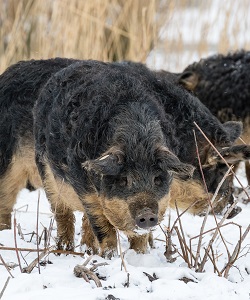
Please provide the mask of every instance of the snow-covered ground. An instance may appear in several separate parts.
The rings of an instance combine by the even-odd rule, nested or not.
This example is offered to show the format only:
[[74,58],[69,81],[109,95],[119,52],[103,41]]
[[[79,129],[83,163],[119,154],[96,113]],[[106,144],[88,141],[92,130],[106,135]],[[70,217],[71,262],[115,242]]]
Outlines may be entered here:
[[[183,258],[177,253],[172,255],[177,259],[171,263],[167,261],[164,255],[166,242],[165,235],[159,226],[153,231],[155,248],[149,250],[147,254],[136,254],[133,250],[128,250],[129,244],[125,237],[121,234],[121,244],[124,255],[125,269],[122,265],[121,259],[118,255],[110,260],[105,260],[97,255],[92,258],[87,266],[90,269],[93,263],[108,263],[97,268],[95,272],[100,278],[102,286],[97,288],[93,279],[88,283],[84,279],[75,277],[73,273],[74,267],[78,264],[83,264],[88,257],[86,253],[84,257],[73,255],[59,255],[51,254],[44,260],[51,262],[40,266],[40,275],[37,265],[30,274],[21,273],[20,268],[16,266],[10,270],[13,277],[9,281],[1,299],[5,300],[58,299],[132,299],[160,299],[191,299],[232,300],[237,299],[250,300],[250,235],[248,235],[241,246],[239,257],[230,270],[228,278],[221,277],[215,274],[213,265],[209,260],[205,265],[205,272],[198,273],[193,269],[188,267]],[[20,192],[15,208],[16,223],[20,225],[24,240],[18,233],[16,239],[18,248],[37,249],[36,236],[31,233],[36,232],[37,216],[37,202],[39,197],[39,224],[38,235],[40,236],[44,228],[49,228],[53,216],[43,190],[31,192],[25,189]],[[243,204],[241,199],[239,204],[242,208],[242,212],[232,220],[227,220],[228,225],[221,229],[222,235],[231,255],[240,237],[239,225],[243,234],[250,222],[250,204]],[[181,218],[182,225],[188,246],[191,238],[199,235],[203,218],[185,213]],[[220,271],[228,261],[228,253],[221,239],[217,237],[213,245],[216,266]],[[0,232],[0,245],[6,247],[15,247],[14,229]],[[16,252],[12,250],[0,250],[3,261],[10,266],[18,263]],[[30,264],[37,256],[37,252],[30,252],[20,251],[20,261],[23,268]],[[0,263],[0,294],[10,274],[4,266]],[[79,246],[80,234],[81,213],[76,212],[76,228],[75,243]],[[171,216],[171,226],[177,217],[176,212],[171,211],[167,213],[161,227],[165,230],[169,223],[169,213]],[[211,238],[213,231],[204,235],[201,249],[203,258],[204,254],[203,249]],[[205,231],[215,227],[214,216],[209,216],[206,224]],[[174,233],[173,243],[182,254],[176,233]],[[56,227],[54,223],[50,245],[53,245],[56,234]],[[197,248],[198,238],[192,240],[192,250],[194,254]],[[241,181],[245,184],[244,175],[241,174]],[[157,279],[150,281],[148,274]],[[43,248],[44,238],[38,248]],[[221,217],[219,215],[216,220],[220,221]],[[75,251],[80,252],[80,246]]]
[[[2,261],[0,259],[0,300],[47,300],[90,299],[164,300],[191,299],[232,300],[236,299],[245,300],[250,300],[250,234],[244,239],[238,258],[230,269],[228,278],[215,274],[214,267],[209,258],[205,265],[205,272],[199,273],[189,267],[179,253],[172,254],[177,259],[171,263],[167,261],[164,255],[166,243],[166,238],[161,228],[157,227],[153,232],[155,248],[149,250],[147,254],[136,254],[133,250],[128,250],[129,244],[125,237],[121,233],[121,242],[126,271],[119,255],[107,261],[98,256],[92,257],[87,267],[91,268],[93,263],[108,263],[97,268],[95,272],[100,278],[102,286],[97,288],[93,280],[88,283],[84,279],[75,277],[73,273],[74,266],[82,264],[88,259],[87,253],[83,257],[75,255],[62,255],[58,256],[51,254],[45,258],[45,262],[51,262],[40,266],[40,275],[37,265],[30,274],[21,273],[18,263],[16,251],[12,250],[0,250]],[[208,50],[209,55],[217,51],[215,46],[220,38],[218,34],[224,25],[222,12],[226,13],[233,9],[238,16],[242,16],[243,21],[237,25],[233,17],[228,25],[229,47],[233,45],[235,35],[240,36],[242,41],[237,47],[241,48],[249,39],[249,26],[250,18],[246,18],[246,14],[250,15],[250,10],[242,11],[241,6],[242,1],[216,1],[211,2],[219,6],[220,10],[211,5],[211,12],[199,19],[199,12],[195,8],[187,14],[175,14],[161,33],[162,38],[170,41],[180,35],[185,42],[184,50],[181,54],[177,53],[164,53],[164,49],[159,48],[152,52],[147,61],[148,66],[158,69],[164,68],[174,72],[180,71],[186,66],[195,60],[200,60],[200,52],[193,49],[185,52],[185,45],[195,44],[205,37],[211,46]],[[15,217],[22,230],[23,238],[17,234],[16,238],[17,248],[36,249],[37,245],[36,239],[37,209],[38,198],[40,198],[39,205],[39,220],[38,237],[42,234],[44,228],[49,228],[53,217],[43,190],[32,192],[24,189],[19,195],[15,208]],[[240,237],[250,223],[250,204],[244,204],[240,196],[238,205],[242,207],[242,212],[232,220],[227,220],[228,225],[221,229],[224,242],[218,236],[213,244],[214,260],[217,268],[221,271],[228,261],[228,257],[233,251]],[[199,235],[203,218],[185,213],[181,218],[181,222],[187,244],[192,239],[192,253],[196,254],[198,238],[192,238]],[[0,231],[0,247],[15,247],[14,229]],[[213,216],[209,216],[204,230],[209,232],[203,237],[200,257],[204,257],[204,250],[212,236],[213,232],[208,230],[215,227],[215,221]],[[19,251],[22,269],[28,265],[37,258],[37,252]],[[164,229],[168,228],[170,215],[170,228],[178,216],[175,211],[166,212],[165,219],[160,226]],[[80,236],[81,214],[76,212],[76,225],[75,244],[79,246]],[[183,26],[185,18],[192,18],[193,26],[198,28],[192,37],[190,27]],[[181,247],[176,233],[174,230],[173,243],[182,255]],[[55,244],[56,225],[54,223],[50,241],[51,245]],[[12,276],[4,290],[7,279],[11,276],[3,264],[3,260],[8,266],[14,266],[9,270]],[[244,174],[240,174],[242,182],[246,185]],[[207,22],[214,24],[206,31]],[[38,248],[44,248],[44,238]],[[235,3],[233,8],[226,3]],[[77,246],[75,251],[80,252],[81,248]],[[218,223],[223,217],[217,216]],[[177,223],[179,229],[181,224]]]

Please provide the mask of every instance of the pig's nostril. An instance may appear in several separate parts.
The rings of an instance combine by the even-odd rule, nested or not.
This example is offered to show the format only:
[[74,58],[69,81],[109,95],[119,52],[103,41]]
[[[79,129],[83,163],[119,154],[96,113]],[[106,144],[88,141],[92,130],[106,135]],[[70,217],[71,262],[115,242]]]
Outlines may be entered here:
[[158,221],[158,217],[154,214],[151,212],[145,212],[145,213],[138,215],[135,220],[136,221],[136,225],[141,228],[146,229],[144,228],[149,228],[154,226],[157,225]]

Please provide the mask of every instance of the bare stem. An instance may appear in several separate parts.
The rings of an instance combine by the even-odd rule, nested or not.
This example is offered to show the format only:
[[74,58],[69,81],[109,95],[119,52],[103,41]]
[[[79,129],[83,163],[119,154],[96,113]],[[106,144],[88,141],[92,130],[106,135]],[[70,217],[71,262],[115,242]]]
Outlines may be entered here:
[[17,241],[16,226],[17,226],[16,221],[16,216],[14,212],[14,237],[15,249],[18,262],[21,273],[22,273],[22,268],[19,254],[17,245]]
[[6,281],[2,290],[0,294],[0,299],[2,299],[2,297],[4,293],[4,292],[6,289],[8,284],[11,277],[9,276]]
[[14,278],[14,277],[11,273],[7,265],[3,259],[1,255],[0,254],[0,259],[2,262],[4,266],[12,278]]
[[123,257],[121,245],[119,231],[116,229],[117,238],[119,251],[120,252],[120,256],[122,261],[122,264],[126,273],[128,273],[125,262]]
[[37,246],[37,256],[38,266],[38,270],[39,274],[41,273],[39,261],[40,261],[39,254],[39,243],[38,232],[39,216],[39,211],[40,195],[40,191],[38,191],[38,195],[37,208],[37,217],[36,228],[37,240],[36,238],[37,244],[36,242]]

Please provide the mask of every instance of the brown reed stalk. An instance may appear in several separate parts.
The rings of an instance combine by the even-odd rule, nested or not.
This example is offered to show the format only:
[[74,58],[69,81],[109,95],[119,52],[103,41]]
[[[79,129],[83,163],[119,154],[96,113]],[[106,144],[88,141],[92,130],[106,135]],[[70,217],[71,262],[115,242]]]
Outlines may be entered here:
[[39,250],[39,237],[38,233],[39,219],[39,212],[40,196],[40,191],[38,191],[37,209],[37,213],[36,228],[36,240],[37,252],[38,272],[40,275],[41,273],[40,266],[39,261],[40,263]]
[[[15,251],[17,250],[21,252],[37,252],[37,249],[27,248],[19,248],[21,247],[16,248],[12,247],[8,247],[0,246],[0,250],[3,251]],[[80,256],[84,256],[84,253],[80,252],[71,251],[65,250],[60,250],[52,249],[51,251],[50,249],[50,253],[59,254],[71,255]],[[40,249],[39,248],[39,252],[44,252],[48,250],[49,248],[51,249],[51,247],[46,248]]]
[[2,262],[5,268],[12,278],[14,278],[14,277],[11,273],[7,265],[1,255],[0,254],[0,259]]
[[19,254],[17,244],[17,239],[16,226],[17,228],[16,218],[15,211],[14,214],[14,227],[13,225],[14,229],[14,238],[15,250],[18,262],[19,267],[22,274],[23,269],[22,268]]

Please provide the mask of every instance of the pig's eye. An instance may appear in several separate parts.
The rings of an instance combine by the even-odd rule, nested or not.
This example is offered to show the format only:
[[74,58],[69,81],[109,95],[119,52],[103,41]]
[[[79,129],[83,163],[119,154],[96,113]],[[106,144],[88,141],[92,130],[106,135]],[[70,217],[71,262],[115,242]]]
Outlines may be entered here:
[[127,186],[127,177],[120,177],[118,181],[118,185],[121,187],[123,187]]
[[162,177],[160,176],[156,176],[154,179],[154,184],[157,186],[161,186],[162,184]]

